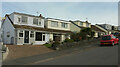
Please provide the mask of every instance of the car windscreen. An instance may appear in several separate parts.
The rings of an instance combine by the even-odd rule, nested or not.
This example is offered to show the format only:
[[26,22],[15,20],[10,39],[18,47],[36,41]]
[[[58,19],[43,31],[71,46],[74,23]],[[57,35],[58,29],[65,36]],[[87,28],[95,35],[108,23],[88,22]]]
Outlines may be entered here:
[[111,40],[111,36],[104,36],[103,35],[102,40]]

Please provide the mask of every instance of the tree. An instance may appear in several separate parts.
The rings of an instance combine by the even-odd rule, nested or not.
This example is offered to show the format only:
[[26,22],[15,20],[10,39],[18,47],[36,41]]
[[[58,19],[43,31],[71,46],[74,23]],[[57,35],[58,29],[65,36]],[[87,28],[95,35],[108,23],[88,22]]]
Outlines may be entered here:
[[91,28],[83,28],[82,30],[81,28],[80,35],[82,38],[83,39],[93,38],[95,33]]

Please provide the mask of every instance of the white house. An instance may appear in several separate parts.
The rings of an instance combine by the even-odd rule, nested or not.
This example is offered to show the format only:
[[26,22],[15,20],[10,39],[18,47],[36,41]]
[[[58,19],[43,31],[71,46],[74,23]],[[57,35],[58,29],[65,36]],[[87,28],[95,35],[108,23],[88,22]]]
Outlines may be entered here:
[[[62,37],[64,36],[60,34],[62,33],[65,34],[70,33],[70,31],[71,30],[62,28],[60,29],[61,28],[57,29],[49,28],[48,23],[49,25],[48,21],[50,21],[44,17],[40,15],[41,16],[37,16],[26,14],[14,12],[9,15],[4,16],[6,17],[6,18],[2,24],[2,31],[3,29],[2,34],[3,32],[2,37],[4,45],[5,44],[14,44],[19,45],[28,44],[26,45],[30,44],[34,44],[39,45],[43,44],[47,42],[51,39],[53,40],[54,38],[55,37],[51,34],[58,33],[60,33],[56,35],[61,35],[62,36],[61,40],[63,41],[65,38]],[[46,24],[45,22],[46,20]],[[69,25],[68,26],[69,28]]]

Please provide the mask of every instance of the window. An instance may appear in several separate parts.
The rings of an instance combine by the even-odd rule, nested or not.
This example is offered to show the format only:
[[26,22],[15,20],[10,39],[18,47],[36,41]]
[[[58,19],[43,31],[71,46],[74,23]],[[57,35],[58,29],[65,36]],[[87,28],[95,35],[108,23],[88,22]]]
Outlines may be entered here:
[[34,18],[33,20],[33,24],[38,25],[38,19]]
[[86,27],[89,27],[89,25],[90,24],[86,23]]
[[7,37],[10,37],[10,32],[7,32]]
[[58,27],[58,22],[52,21],[51,24],[52,27]]
[[68,26],[68,24],[66,23],[62,23],[62,27],[65,28],[69,27]]
[[41,25],[41,21],[39,21],[39,25]]
[[23,31],[20,31],[19,33],[19,37],[23,37]]
[[36,36],[35,40],[38,41],[42,41],[42,33],[40,32],[36,32]]
[[22,21],[23,23],[27,23],[27,17],[23,16],[22,17]]
[[18,22],[21,22],[21,20],[18,16]]
[[103,35],[102,40],[111,40],[111,36],[104,36]]
[[30,36],[32,38],[34,38],[34,33],[35,32],[31,31]]
[[43,41],[45,41],[45,33],[43,33]]
[[83,24],[84,23],[80,22],[80,26],[83,26]]

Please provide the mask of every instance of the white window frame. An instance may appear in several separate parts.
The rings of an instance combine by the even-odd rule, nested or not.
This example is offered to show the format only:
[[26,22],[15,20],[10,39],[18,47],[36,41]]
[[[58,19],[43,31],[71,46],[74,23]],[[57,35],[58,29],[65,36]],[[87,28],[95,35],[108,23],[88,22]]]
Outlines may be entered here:
[[[58,27],[58,23],[57,21],[51,21],[51,27]],[[57,24],[55,24],[56,22]]]
[[80,26],[83,26],[83,22],[80,22]]
[[61,23],[61,26],[64,28],[68,28],[68,23]]
[[[21,18],[19,16],[18,18],[18,23],[22,22],[21,21]],[[19,20],[20,18],[20,22]]]
[[89,25],[90,24],[86,23],[86,27],[89,27]]
[[[30,39],[31,38],[34,38],[35,37],[34,32],[35,31],[30,31]],[[32,37],[31,36],[32,34],[34,36]]]
[[[19,38],[23,38],[24,37],[24,32],[23,30],[19,30],[18,35]],[[22,37],[20,37],[20,33],[22,33],[23,35]]]
[[42,33],[42,41],[46,41],[44,40],[43,39],[45,35],[45,33]]
[[[33,23],[34,25],[38,25],[38,20],[37,18],[33,18]],[[37,22],[34,21],[36,21],[37,19]],[[35,22],[35,23],[34,24],[34,22]]]
[[[28,21],[28,17],[24,16],[23,15],[21,18],[21,22],[23,23],[27,23]],[[26,17],[26,20],[25,20],[26,22],[23,22],[23,17],[24,17],[24,20]]]

